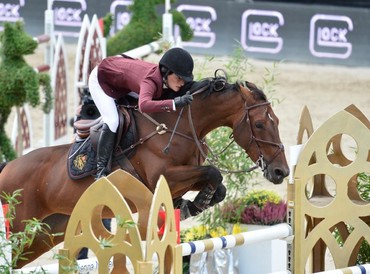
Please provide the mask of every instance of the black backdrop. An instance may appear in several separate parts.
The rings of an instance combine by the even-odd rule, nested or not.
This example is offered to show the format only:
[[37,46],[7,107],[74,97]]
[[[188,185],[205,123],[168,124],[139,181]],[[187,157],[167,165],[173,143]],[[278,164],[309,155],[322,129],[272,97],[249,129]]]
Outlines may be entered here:
[[[182,11],[195,31],[195,36],[192,41],[184,43],[184,47],[194,54],[219,55],[230,55],[236,47],[242,47],[246,55],[250,57],[271,60],[281,60],[355,66],[370,66],[370,10],[368,1],[332,1],[328,0],[316,1],[312,0],[292,1],[268,1],[236,0],[232,1],[212,0],[179,0],[171,7]],[[129,20],[131,14],[126,10],[130,0],[111,1],[91,0],[54,0],[52,6],[55,16],[55,31],[64,33],[66,41],[76,41],[84,14],[103,16],[108,12],[112,12],[116,18],[116,24],[112,30],[112,34],[119,28],[123,27]],[[26,30],[34,36],[44,32],[44,12],[47,7],[47,0],[0,0],[0,24],[4,21],[14,21],[22,18],[26,23]],[[158,14],[163,13],[164,5],[158,8]],[[354,7],[348,7],[351,2]]]

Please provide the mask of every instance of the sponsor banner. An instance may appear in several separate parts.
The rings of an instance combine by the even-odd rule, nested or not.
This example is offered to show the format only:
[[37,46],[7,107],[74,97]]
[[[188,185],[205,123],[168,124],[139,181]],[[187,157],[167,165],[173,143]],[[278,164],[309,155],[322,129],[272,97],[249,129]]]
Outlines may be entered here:
[[[213,0],[178,0],[170,7],[183,13],[194,32],[194,38],[190,41],[183,42],[183,46],[194,54],[215,55],[231,55],[236,47],[242,47],[247,57],[274,60],[281,60],[357,66],[370,66],[370,25],[369,8],[355,8],[335,6],[295,4],[290,3],[252,2]],[[131,20],[131,14],[128,7],[134,0],[113,0],[109,1],[87,0],[40,0],[36,1],[24,0],[0,0],[0,30],[3,21],[13,22],[21,19],[26,22],[26,30],[32,35],[38,35],[42,33],[44,28],[44,13],[49,1],[54,12],[54,30],[63,34],[67,41],[76,41],[84,15],[103,17],[109,12],[113,14],[115,19],[110,34],[112,35],[126,25]],[[159,17],[164,11],[164,5],[159,5],[157,10]],[[179,29],[175,27],[174,31],[175,35],[179,35]]]
[[[275,60],[297,61],[330,64],[370,66],[370,58],[367,54],[370,50],[370,37],[369,32],[370,24],[369,9],[361,8],[338,7],[319,5],[290,4],[262,2],[254,3],[227,2],[206,0],[201,2],[185,0],[178,0],[177,5],[177,10],[181,10],[187,18],[188,23],[192,26],[195,36],[191,42],[184,42],[184,47],[194,53],[212,55],[230,55],[236,47],[242,47],[246,55],[255,58]],[[212,37],[212,47],[209,40],[201,42],[203,37]],[[192,25],[193,22],[208,22],[200,23]]]

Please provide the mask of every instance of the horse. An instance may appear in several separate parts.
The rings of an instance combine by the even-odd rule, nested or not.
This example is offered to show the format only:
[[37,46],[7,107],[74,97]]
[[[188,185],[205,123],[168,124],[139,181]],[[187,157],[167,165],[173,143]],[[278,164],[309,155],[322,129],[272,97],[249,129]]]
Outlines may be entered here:
[[[144,114],[137,110],[132,112],[137,126],[139,142],[129,160],[137,175],[149,190],[153,192],[160,175],[164,175],[169,185],[175,208],[180,208],[182,219],[196,215],[224,199],[226,190],[222,182],[223,178],[220,170],[214,164],[204,165],[207,155],[207,148],[204,141],[207,134],[216,128],[224,126],[232,129],[232,138],[262,171],[265,178],[275,184],[280,184],[289,173],[283,145],[280,139],[278,127],[279,120],[265,94],[254,83],[246,82],[229,83],[225,81],[216,81],[221,77],[211,77],[206,81],[208,84],[193,91],[194,100],[191,104],[174,112]],[[16,267],[21,267],[48,251],[53,246],[63,241],[64,236],[59,234],[65,231],[70,214],[82,194],[95,181],[92,175],[73,181],[68,174],[66,161],[72,144],[67,144],[36,149],[6,164],[2,169],[0,175],[0,193],[10,193],[22,188],[20,203],[15,207],[16,217],[13,223],[12,232],[24,230],[24,220],[35,218],[50,226],[50,233],[60,233],[52,240],[44,234],[36,235],[33,244],[25,250],[28,261],[19,261]],[[199,191],[193,201],[181,198],[189,191]],[[115,166],[114,170],[125,167]]]

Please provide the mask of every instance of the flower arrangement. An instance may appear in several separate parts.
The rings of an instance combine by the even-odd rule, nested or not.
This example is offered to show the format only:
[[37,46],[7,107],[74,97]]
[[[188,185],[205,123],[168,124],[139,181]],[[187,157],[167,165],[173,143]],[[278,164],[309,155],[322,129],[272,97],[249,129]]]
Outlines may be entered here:
[[244,231],[240,226],[239,224],[234,224],[230,229],[230,231],[227,227],[223,227],[219,226],[214,228],[212,228],[206,225],[202,225],[191,227],[180,232],[180,236],[181,242],[188,242],[200,240],[203,240],[207,238],[212,238],[225,236],[231,234],[229,233],[235,234],[239,234],[237,233],[245,232]]
[[[238,234],[245,231],[241,228],[240,224],[235,224],[229,227],[230,230],[224,227],[220,226],[212,227],[208,225],[201,225],[188,228],[184,230],[181,230],[180,235],[181,242],[190,242],[199,240],[203,240],[209,238],[213,238],[220,237],[228,235],[232,232],[232,234]],[[218,260],[212,261],[212,256],[200,257],[196,255],[196,258],[191,259],[196,262],[196,273],[208,273],[210,272],[202,272],[198,267],[203,264],[206,265],[206,260],[210,260],[213,262],[209,265],[218,269],[225,269],[225,262],[233,259],[228,255],[231,250],[215,250],[210,252],[207,252],[207,254],[214,252],[223,253],[222,260]],[[190,265],[191,257],[195,255],[189,255],[183,257],[183,273],[195,273],[190,271],[191,266]]]
[[243,197],[227,201],[221,206],[221,217],[225,222],[232,223],[270,225],[285,222],[287,210],[287,206],[286,203],[276,192],[268,190],[255,190],[249,192]]

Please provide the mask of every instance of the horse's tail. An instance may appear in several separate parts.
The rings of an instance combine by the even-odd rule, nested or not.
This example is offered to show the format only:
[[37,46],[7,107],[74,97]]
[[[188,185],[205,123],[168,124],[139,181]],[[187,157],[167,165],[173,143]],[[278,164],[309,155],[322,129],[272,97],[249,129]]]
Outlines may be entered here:
[[0,173],[1,173],[3,169],[4,169],[7,164],[7,162],[4,162],[0,164]]

